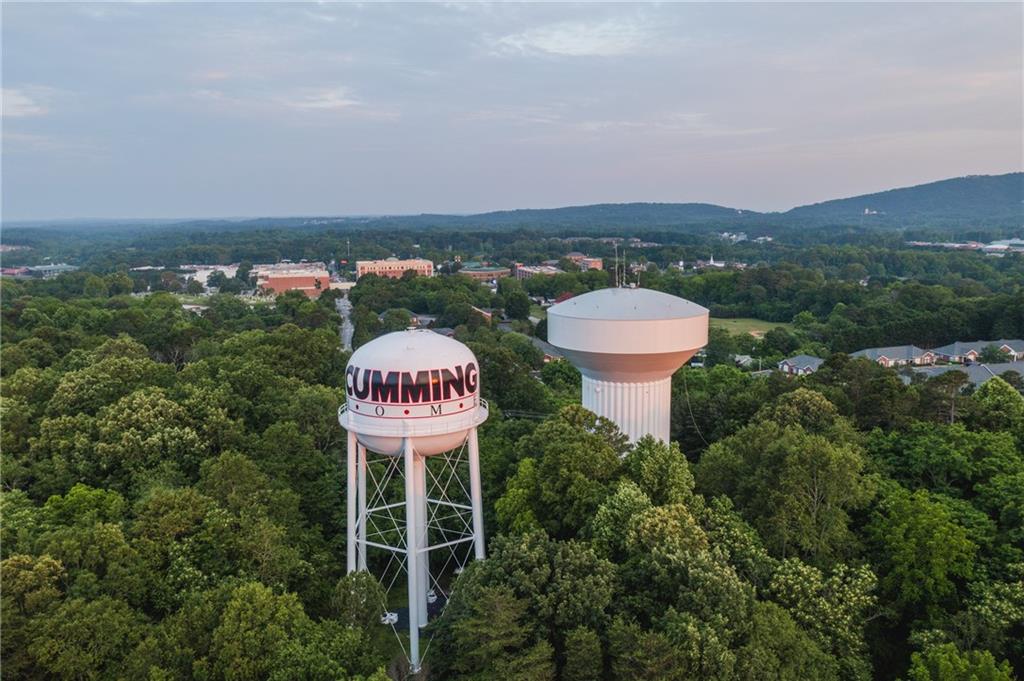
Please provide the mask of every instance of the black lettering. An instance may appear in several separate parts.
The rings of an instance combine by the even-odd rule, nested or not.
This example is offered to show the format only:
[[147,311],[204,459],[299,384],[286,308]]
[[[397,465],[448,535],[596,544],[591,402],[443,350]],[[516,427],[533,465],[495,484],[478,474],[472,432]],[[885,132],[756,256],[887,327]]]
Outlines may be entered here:
[[384,414],[384,407],[378,404],[375,408],[375,414],[378,416],[383,416]]
[[431,415],[442,415],[442,404],[437,404],[435,405],[431,405]]
[[431,370],[432,400],[437,401],[442,400],[440,373],[438,370]]
[[465,382],[463,368],[457,365],[455,375],[447,369],[442,369],[441,371],[444,399],[451,399],[453,386],[460,397],[465,396]]
[[424,402],[430,402],[430,380],[429,371],[421,371],[417,373],[414,381],[410,372],[403,372],[401,378],[401,401],[403,404]]
[[[370,392],[370,371],[363,371],[355,366],[353,374],[353,384],[355,397],[362,400],[367,398]],[[362,371],[363,379],[361,387],[359,381],[360,372]]]
[[377,402],[391,402],[395,403],[399,402],[399,373],[394,371],[388,372],[386,377],[382,377],[382,372],[375,369],[372,373],[372,381],[371,385],[372,395],[372,401]]
[[466,390],[470,393],[476,392],[478,385],[478,370],[476,365],[472,361],[466,365],[465,372],[465,384]]
[[346,391],[347,395],[352,396],[354,392],[353,378],[353,374],[356,368],[350,365],[346,369]]

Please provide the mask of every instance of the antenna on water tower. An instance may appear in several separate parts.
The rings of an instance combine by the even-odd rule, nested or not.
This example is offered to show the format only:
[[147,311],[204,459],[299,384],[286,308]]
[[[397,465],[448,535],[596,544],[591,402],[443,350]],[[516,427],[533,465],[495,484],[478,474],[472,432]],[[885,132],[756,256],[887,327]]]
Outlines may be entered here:
[[619,277],[618,246],[617,242],[613,242],[614,254],[613,264],[614,280],[614,286],[617,288],[619,285]]
[[[479,364],[471,351],[462,343],[427,330],[418,329],[389,333],[355,350],[346,369],[347,402],[338,409],[339,424],[348,431],[347,480],[347,571],[370,570],[378,574],[389,592],[404,569],[408,586],[408,608],[404,618],[383,603],[382,623],[408,628],[410,669],[414,674],[421,669],[420,629],[447,604],[451,583],[473,554],[477,560],[484,559],[484,539],[477,427],[488,418],[488,405],[480,396]],[[439,553],[445,560],[431,572],[431,557]],[[391,484],[403,478],[403,487]]]

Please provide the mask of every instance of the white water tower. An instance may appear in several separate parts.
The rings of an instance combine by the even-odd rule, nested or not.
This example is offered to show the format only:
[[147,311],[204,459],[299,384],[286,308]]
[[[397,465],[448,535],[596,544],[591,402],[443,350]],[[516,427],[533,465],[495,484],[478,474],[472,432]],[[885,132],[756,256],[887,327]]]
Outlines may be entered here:
[[700,305],[669,294],[643,288],[606,288],[574,297],[548,308],[548,341],[561,350],[582,375],[582,406],[615,422],[632,442],[648,434],[667,443],[670,436],[671,375],[708,342],[709,311]]
[[[477,427],[488,418],[488,405],[480,397],[480,370],[475,356],[464,344],[427,330],[407,330],[384,335],[354,351],[346,370],[347,401],[339,410],[339,423],[348,433],[347,480],[347,571],[367,570],[367,550],[389,552],[384,573],[404,557],[408,586],[409,663],[413,672],[420,669],[419,629],[428,623],[431,603],[448,596],[438,579],[450,567],[460,571],[472,551],[477,560],[485,557]],[[431,554],[440,553],[445,560],[431,572]],[[391,482],[404,475],[404,499],[401,489]]]

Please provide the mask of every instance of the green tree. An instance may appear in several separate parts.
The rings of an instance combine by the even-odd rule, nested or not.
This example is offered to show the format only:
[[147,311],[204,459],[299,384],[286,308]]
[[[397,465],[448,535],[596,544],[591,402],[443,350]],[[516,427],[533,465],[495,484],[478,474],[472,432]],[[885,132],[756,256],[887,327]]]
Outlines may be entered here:
[[929,648],[922,652],[913,654],[907,681],[1012,681],[1014,677],[1008,661],[998,663],[990,652],[973,650],[962,652],[953,644],[945,644]]
[[85,282],[83,293],[86,297],[97,298],[105,298],[108,294],[108,284],[103,278],[90,273]]
[[790,558],[781,562],[772,577],[767,591],[772,598],[786,609],[796,622],[807,631],[822,648],[838,660],[841,679],[868,679],[872,677],[870,664],[867,659],[868,648],[865,641],[865,628],[869,620],[874,616],[878,601],[876,594],[877,578],[866,566],[854,567],[839,563],[827,576],[822,571],[795,558]]
[[655,506],[676,503],[684,503],[688,505],[695,503],[694,492],[694,480],[687,461],[676,443],[667,444],[650,436],[644,436],[633,447],[624,460],[624,471],[627,477],[634,481]]
[[68,600],[48,614],[35,619],[31,624],[28,651],[42,670],[50,677],[70,680],[87,679],[118,679],[125,659],[147,634],[148,626],[144,617],[121,600],[104,596],[89,600],[78,598]]
[[[530,464],[521,463],[518,472],[509,483],[509,491],[519,496],[516,503],[498,501],[506,510],[499,506],[499,519],[508,526],[524,523],[516,515],[528,509],[534,520],[555,536],[570,537],[579,532],[591,519],[599,506],[610,492],[621,465],[615,446],[621,444],[618,434],[610,424],[579,407],[566,407],[556,416],[545,421],[531,434],[520,440],[517,446],[522,458],[536,461],[534,474]],[[515,508],[515,516],[508,512],[509,508]]]
[[142,387],[170,385],[174,378],[174,367],[154,362],[148,358],[138,359],[123,357],[108,357],[99,360],[81,369],[67,372],[60,379],[47,408],[48,413],[52,415],[94,414],[101,408],[116,401]]
[[300,638],[309,631],[311,623],[295,595],[275,595],[267,586],[248,582],[237,587],[225,607],[212,639],[211,654],[217,674],[226,681],[238,681],[267,677],[272,669],[275,658],[292,639]]
[[864,507],[873,493],[871,482],[864,474],[864,454],[858,446],[807,432],[801,425],[781,426],[772,420],[745,427],[733,436],[717,442],[705,452],[697,469],[698,489],[709,495],[726,494],[732,499],[744,517],[756,527],[772,551],[779,556],[799,555],[821,564],[828,564],[848,554],[854,538],[848,527],[849,511]]
[[973,575],[977,548],[964,528],[956,524],[946,508],[933,500],[926,490],[910,492],[896,485],[886,490],[866,530],[874,548],[875,561],[881,578],[881,587],[888,601],[916,615],[936,616],[957,592],[959,582]]
[[514,678],[535,681],[554,678],[553,651],[547,641],[534,641],[527,620],[528,601],[515,596],[509,587],[497,585],[474,590],[472,603],[467,603],[452,627],[454,661],[452,665],[459,678],[475,679],[498,678]]
[[566,393],[577,399],[581,383],[581,374],[571,363],[563,359],[557,359],[544,364],[541,369],[541,381],[555,392]]
[[529,298],[525,292],[521,290],[515,290],[506,296],[505,308],[505,312],[508,317],[513,319],[524,320],[528,318],[531,304]]
[[118,272],[107,275],[105,279],[111,296],[128,295],[132,293],[134,287],[132,279],[125,272]]
[[975,427],[995,431],[1007,431],[1013,433],[1019,442],[1024,442],[1024,397],[1005,381],[998,377],[993,377],[982,385],[974,394],[974,405],[969,421]]
[[365,571],[359,571],[346,575],[340,579],[334,589],[331,600],[331,608],[335,616],[347,626],[358,628],[368,628],[378,624],[381,615],[386,606],[386,593],[377,578]]
[[778,681],[826,680],[852,677],[840,677],[835,660],[822,650],[809,635],[800,629],[784,609],[770,602],[756,604],[754,608],[750,635],[745,644],[737,652],[737,678],[751,680],[760,679]]
[[560,678],[566,681],[590,681],[602,678],[603,666],[603,658],[601,640],[597,633],[591,629],[584,627],[579,627],[567,633],[565,647],[565,661]]
[[740,351],[740,345],[737,339],[725,329],[713,327],[709,329],[708,343],[705,349],[706,356],[705,361],[708,367],[719,365],[733,365],[732,357]]
[[985,363],[1000,363],[1007,362],[1009,358],[1008,354],[1002,350],[995,344],[989,344],[982,349],[978,356],[978,361]]
[[37,557],[18,553],[0,562],[0,573],[3,579],[4,587],[3,598],[11,603],[21,615],[28,616],[44,610],[60,598],[61,594],[60,586],[65,574],[64,566],[57,560],[47,555]]
[[136,391],[102,410],[97,418],[96,424],[98,439],[95,448],[96,461],[102,481],[105,485],[123,492],[136,491],[143,485],[155,480],[171,483],[179,481],[183,471],[196,471],[199,463],[207,454],[208,448],[195,431],[187,425],[187,415],[181,406],[165,397],[163,391],[156,389]]
[[604,555],[621,560],[625,559],[626,539],[634,519],[654,506],[650,499],[637,484],[629,480],[621,480],[613,494],[607,497],[597,510],[592,524],[591,533],[595,548]]

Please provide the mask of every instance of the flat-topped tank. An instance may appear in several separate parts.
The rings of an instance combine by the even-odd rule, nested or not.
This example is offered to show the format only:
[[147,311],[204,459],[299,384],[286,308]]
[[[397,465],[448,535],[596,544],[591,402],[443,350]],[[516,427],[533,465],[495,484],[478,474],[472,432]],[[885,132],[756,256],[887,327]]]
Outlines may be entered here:
[[672,374],[708,342],[709,312],[706,308],[673,295],[643,288],[608,288],[576,296],[548,309],[548,342],[559,348],[583,374],[582,399],[584,407],[615,422],[634,441],[647,434],[668,442]]

